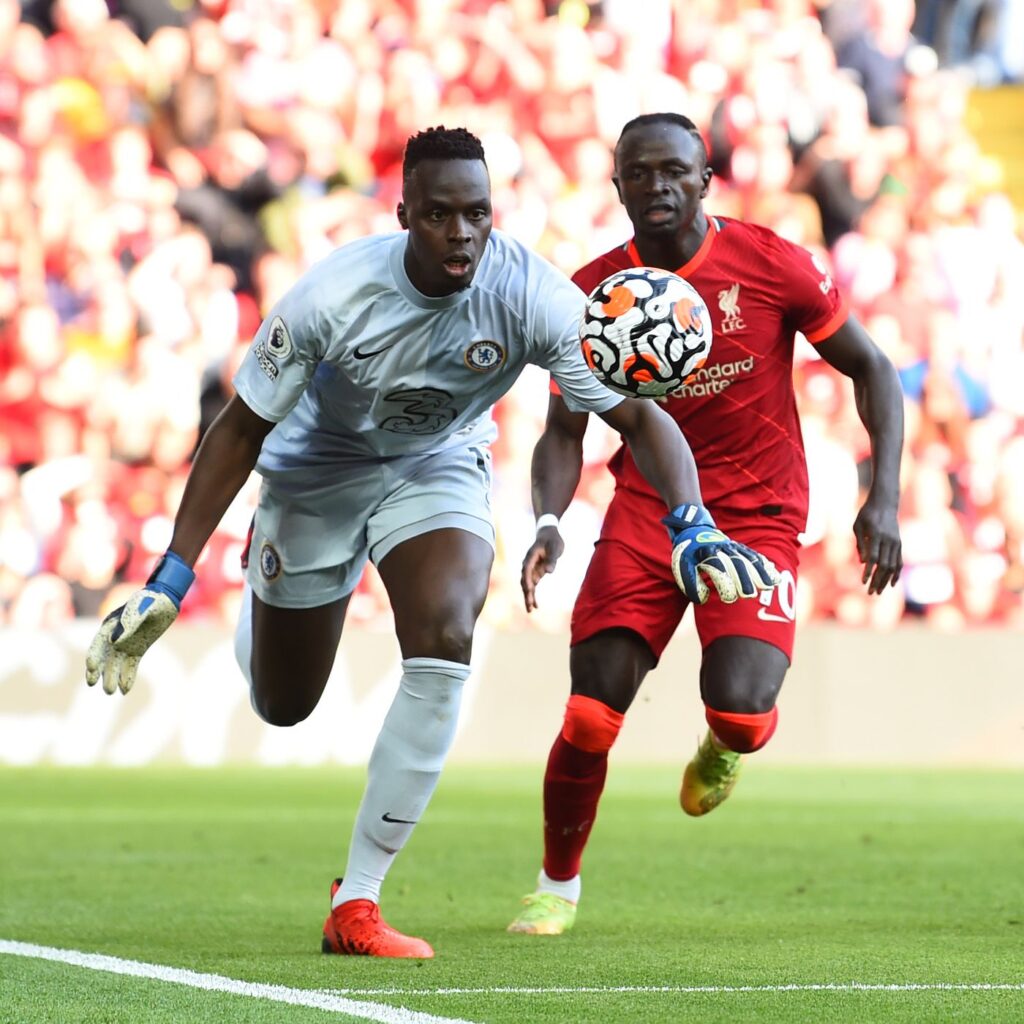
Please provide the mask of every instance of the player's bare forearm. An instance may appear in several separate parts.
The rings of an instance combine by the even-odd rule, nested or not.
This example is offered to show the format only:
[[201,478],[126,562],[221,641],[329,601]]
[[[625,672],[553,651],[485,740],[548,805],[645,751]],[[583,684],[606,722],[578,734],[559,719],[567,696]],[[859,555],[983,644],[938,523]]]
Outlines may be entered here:
[[895,506],[899,499],[899,478],[903,439],[903,397],[897,371],[889,359],[882,354],[880,359],[873,360],[853,381],[857,410],[869,436],[871,448],[872,477],[869,494],[877,501]]
[[206,433],[194,460],[175,521],[170,549],[189,565],[193,565],[230,504],[245,482],[255,465],[264,439],[274,425],[258,416],[236,395],[220,414]]
[[194,577],[191,568],[209,537],[254,466],[263,441],[273,424],[259,418],[237,397],[232,399],[210,428],[196,455],[176,519],[169,551],[162,557],[144,587],[130,596],[124,604],[107,615],[91,643],[86,658],[86,683],[92,686],[101,680],[105,694],[128,693],[134,684],[141,657],[175,620]]
[[[534,512],[537,517],[548,514],[561,517],[570,503],[579,482],[582,466],[582,445],[587,423],[587,413],[571,413],[560,396],[551,395],[545,428],[534,449],[531,465],[531,484]],[[537,607],[536,588],[541,579],[553,570],[564,549],[564,544],[556,525],[547,525],[538,530],[536,539],[524,558],[521,576],[521,583],[526,611],[530,612]]]
[[834,335],[817,346],[817,351],[827,362],[852,380],[858,413],[870,438],[872,469],[871,496],[875,502],[897,505],[899,496],[899,476],[903,439],[903,398],[897,372],[891,361],[875,344],[856,318],[851,315]]
[[670,509],[686,504],[701,505],[702,501],[696,465],[689,446],[675,421],[654,402],[646,399],[627,399],[613,409],[601,415],[605,422],[621,433],[629,446],[637,467],[651,485],[660,495]]
[[545,428],[534,449],[531,465],[531,488],[534,512],[537,517],[547,513],[561,516],[569,505],[579,482],[583,461],[583,441],[588,417],[586,413],[571,413],[560,396],[552,395],[549,400],[549,408]]
[[871,440],[872,479],[867,498],[855,520],[853,528],[863,568],[862,579],[871,594],[881,593],[887,585],[895,585],[901,575],[903,560],[898,518],[899,490],[899,474],[903,435],[903,412],[902,395],[897,373],[889,360],[882,355],[862,374],[854,378],[854,391],[858,412]]
[[858,413],[869,436],[871,448],[872,479],[867,498],[852,526],[863,567],[863,579],[870,593],[879,593],[887,586],[897,583],[902,569],[902,551],[898,520],[899,478],[903,439],[903,398],[897,372],[891,361],[874,343],[852,315],[835,335],[818,345],[820,356],[852,380]]

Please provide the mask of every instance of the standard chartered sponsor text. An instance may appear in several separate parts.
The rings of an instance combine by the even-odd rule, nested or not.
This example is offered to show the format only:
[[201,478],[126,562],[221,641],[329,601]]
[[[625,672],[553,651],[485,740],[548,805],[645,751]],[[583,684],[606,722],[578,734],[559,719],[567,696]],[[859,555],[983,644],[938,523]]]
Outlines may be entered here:
[[716,395],[728,388],[735,378],[743,373],[749,373],[754,368],[754,356],[749,356],[742,360],[712,364],[701,368],[691,380],[671,393],[673,397],[689,398]]

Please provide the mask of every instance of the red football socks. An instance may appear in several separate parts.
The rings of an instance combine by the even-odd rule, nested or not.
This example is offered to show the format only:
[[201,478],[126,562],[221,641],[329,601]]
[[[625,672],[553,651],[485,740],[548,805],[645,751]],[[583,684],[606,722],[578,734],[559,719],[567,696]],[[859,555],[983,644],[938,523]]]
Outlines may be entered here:
[[596,699],[576,694],[569,698],[562,730],[551,749],[544,781],[544,841],[545,845],[544,870],[550,879],[562,881],[574,878],[579,874],[582,855],[594,822],[607,775],[608,753],[619,732],[624,716]]
[[774,706],[769,712],[754,714],[744,714],[725,712],[706,707],[706,719],[714,735],[724,746],[738,753],[751,753],[763,747],[771,738],[777,726],[778,710]]
[[544,782],[544,871],[553,880],[568,880],[579,874],[581,858],[595,819],[599,800],[606,780],[608,760],[608,751],[595,753],[581,750],[568,742],[560,733],[554,743],[549,756]]

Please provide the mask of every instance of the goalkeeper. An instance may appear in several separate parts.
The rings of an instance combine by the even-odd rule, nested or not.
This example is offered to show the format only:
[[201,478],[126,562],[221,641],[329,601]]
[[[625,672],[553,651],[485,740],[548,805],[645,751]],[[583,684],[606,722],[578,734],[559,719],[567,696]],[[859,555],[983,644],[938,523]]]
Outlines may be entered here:
[[468,677],[473,630],[487,592],[495,541],[489,502],[491,411],[529,361],[550,370],[575,408],[593,410],[624,435],[673,514],[678,543],[677,576],[693,600],[701,600],[704,574],[730,599],[772,588],[778,575],[760,556],[712,530],[700,512],[696,469],[684,439],[656,404],[621,399],[601,386],[583,363],[576,329],[584,296],[561,272],[491,226],[490,186],[481,141],[463,129],[436,128],[411,137],[404,153],[400,232],[362,239],[341,247],[306,273],[266,317],[235,379],[237,394],[210,428],[197,454],[179,509],[169,550],[146,585],[105,620],[87,655],[87,681],[111,693],[130,690],[142,654],[172,622],[193,578],[192,567],[220,518],[254,466],[264,478],[248,550],[247,586],[236,637],[236,653],[257,713],[272,725],[288,726],[307,718],[319,701],[332,667],[350,597],[369,558],[377,565],[394,613],[404,672],[370,758],[367,784],[353,830],[344,877],[335,881],[321,941],[324,953],[411,958],[433,957],[429,943],[391,928],[380,916],[379,898],[385,875],[426,809],[455,733],[463,684]]
[[[896,514],[902,433],[902,397],[895,368],[851,315],[823,263],[765,228],[706,214],[702,205],[711,177],[704,144],[693,122],[676,113],[643,115],[624,126],[616,148],[614,183],[634,229],[634,238],[584,266],[573,278],[587,292],[611,273],[640,264],[675,271],[702,293],[712,318],[715,341],[706,366],[663,404],[693,448],[706,504],[727,534],[770,556],[780,571],[782,582],[753,601],[728,603],[715,596],[693,609],[703,653],[698,682],[709,729],[683,774],[679,800],[686,814],[701,816],[725,801],[736,782],[741,755],[763,748],[777,727],[776,699],[791,661],[796,617],[795,591],[799,541],[808,510],[808,480],[792,381],[795,331],[802,331],[822,359],[853,380],[857,407],[870,439],[872,480],[853,528],[869,594],[898,581],[903,558]],[[690,589],[679,590],[667,568],[670,548],[660,504],[624,448],[609,463],[617,485],[573,612],[570,661],[571,689],[563,724],[550,753],[544,781],[544,859],[537,886],[508,930],[532,934],[559,934],[573,925],[581,889],[580,866],[605,781],[609,751],[643,679],[655,665],[689,605]],[[579,478],[587,415],[572,411],[554,394],[533,464],[535,509],[555,523],[570,501]],[[535,586],[562,553],[562,539],[552,526],[539,533],[524,562],[522,582],[527,611],[536,606]],[[667,519],[679,564],[679,519]]]

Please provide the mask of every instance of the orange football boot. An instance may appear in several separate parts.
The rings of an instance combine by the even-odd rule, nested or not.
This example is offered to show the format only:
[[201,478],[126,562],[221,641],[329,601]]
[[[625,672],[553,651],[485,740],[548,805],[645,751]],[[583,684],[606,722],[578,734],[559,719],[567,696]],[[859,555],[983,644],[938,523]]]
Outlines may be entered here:
[[[428,959],[434,956],[434,950],[425,940],[400,933],[381,919],[379,905],[370,900],[358,899],[345,902],[332,909],[325,922],[323,930],[322,952],[326,954],[375,956],[379,957]],[[336,879],[331,887],[332,900],[341,884],[342,879]]]

